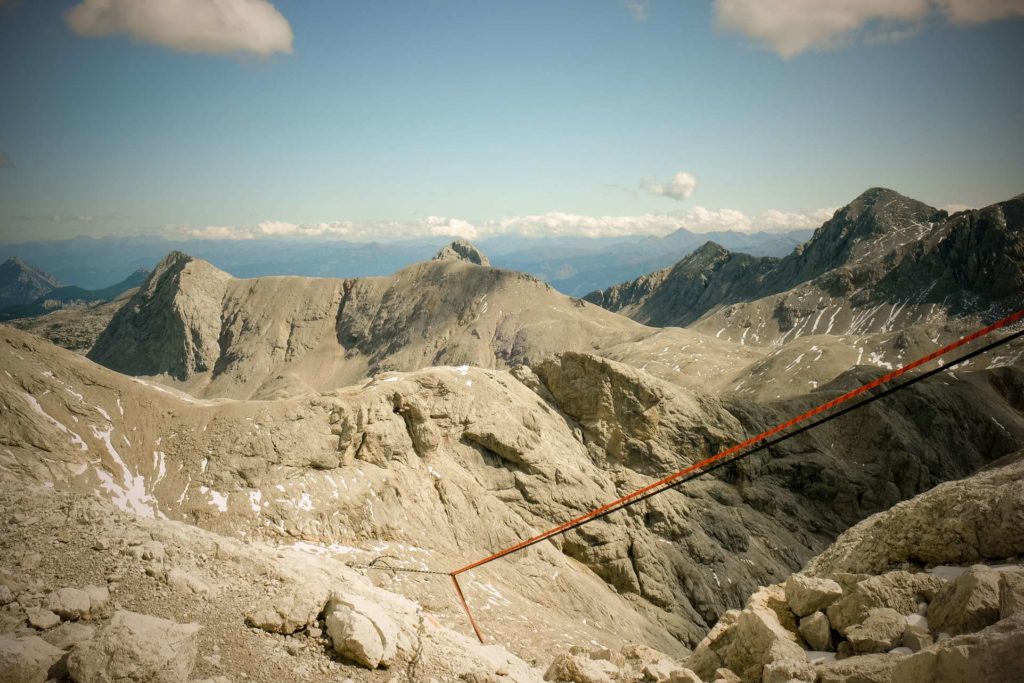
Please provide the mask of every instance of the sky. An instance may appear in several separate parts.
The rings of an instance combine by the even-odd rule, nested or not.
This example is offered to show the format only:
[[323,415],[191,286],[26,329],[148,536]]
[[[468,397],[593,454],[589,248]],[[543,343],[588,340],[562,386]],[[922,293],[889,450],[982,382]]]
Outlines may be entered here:
[[1024,192],[1024,0],[584,0],[312,2],[301,0],[0,0],[0,242],[128,234],[247,239],[276,236],[394,239],[425,236],[664,234],[680,226],[699,231],[813,228],[869,186],[887,186],[941,208],[980,207]]

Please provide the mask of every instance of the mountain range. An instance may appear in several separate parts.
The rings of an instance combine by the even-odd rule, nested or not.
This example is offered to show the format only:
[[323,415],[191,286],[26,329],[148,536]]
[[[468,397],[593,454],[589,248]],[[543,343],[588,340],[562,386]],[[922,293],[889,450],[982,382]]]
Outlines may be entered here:
[[758,256],[707,243],[667,268],[578,299],[531,275],[495,266],[497,259],[463,240],[439,247],[434,257],[386,275],[358,277],[234,276],[203,259],[174,250],[117,301],[85,358],[11,325],[0,326],[0,491],[13,531],[34,549],[0,553],[0,585],[13,586],[0,629],[23,639],[66,626],[61,591],[70,578],[55,554],[65,545],[119,603],[122,616],[96,615],[99,631],[54,646],[76,671],[87,654],[124,634],[117,624],[146,615],[203,625],[182,661],[198,675],[373,680],[378,666],[411,680],[614,681],[954,681],[965,661],[994,680],[1013,680],[1024,642],[1023,489],[1024,345],[1019,340],[692,481],[461,576],[463,592],[490,644],[477,648],[447,572],[586,513],[854,389],[1024,304],[1023,197],[952,216],[886,189],[872,188],[841,209],[788,256]]
[[[346,278],[386,275],[431,257],[448,241],[443,238],[365,243],[323,239],[294,240],[269,238],[256,240],[171,239],[137,236],[133,237],[82,238],[60,241],[0,244],[0,258],[15,256],[55,274],[60,279],[88,289],[103,288],[134,269],[151,270],[169,251],[180,251],[208,261],[240,278],[280,275]],[[561,292],[577,296],[671,264],[697,247],[705,239],[715,239],[737,250],[757,254],[781,256],[790,252],[811,233],[806,230],[772,233],[712,232],[703,237],[681,228],[665,237],[616,237],[612,238],[495,236],[478,242],[496,266],[528,273],[546,281]]]
[[[118,283],[97,290],[89,290],[76,286],[56,286],[26,303],[16,304],[0,308],[0,321],[4,321],[45,315],[56,310],[72,307],[79,307],[98,302],[111,302],[126,292],[137,288],[145,281],[149,271],[140,268]],[[21,267],[27,270],[31,267],[21,263]]]

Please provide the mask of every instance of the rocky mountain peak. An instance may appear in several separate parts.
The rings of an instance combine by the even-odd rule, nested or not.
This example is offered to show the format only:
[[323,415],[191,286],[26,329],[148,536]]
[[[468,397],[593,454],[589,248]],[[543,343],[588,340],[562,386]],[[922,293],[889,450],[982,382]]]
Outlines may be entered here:
[[440,250],[433,260],[458,260],[482,266],[490,266],[490,262],[486,255],[474,245],[468,241],[463,239],[459,239],[454,241]]
[[731,254],[729,250],[717,243],[709,240],[703,244],[682,260],[694,263],[710,263],[727,256]]
[[[167,374],[180,380],[211,369],[219,353],[218,341],[221,323],[221,304],[230,275],[207,262],[173,250],[154,269],[139,290],[115,316],[89,353],[91,359],[119,371],[134,374]],[[154,340],[151,346],[138,346],[137,339]]]
[[60,286],[59,281],[51,275],[32,266],[15,256],[0,264],[0,307],[28,303]]
[[939,219],[941,212],[935,208],[886,188],[876,187],[867,190],[836,212],[833,217],[821,226],[806,246],[805,252],[811,249],[815,243],[828,243],[885,236],[895,231],[899,232],[911,226],[929,223]]

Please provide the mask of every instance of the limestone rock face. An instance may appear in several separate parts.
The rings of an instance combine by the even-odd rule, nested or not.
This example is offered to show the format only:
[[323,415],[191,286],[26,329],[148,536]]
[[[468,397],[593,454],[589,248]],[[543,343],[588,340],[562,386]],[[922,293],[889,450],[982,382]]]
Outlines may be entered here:
[[962,635],[941,641],[900,661],[893,670],[891,680],[910,683],[951,683],[961,681],[990,681],[994,683],[1008,683],[1021,680],[1021,674],[1024,670],[1024,616],[1018,614],[1000,621],[977,633]]
[[434,260],[459,260],[482,266],[490,266],[489,258],[474,245],[468,241],[463,239],[458,239],[441,249],[438,254],[434,257]]
[[178,624],[165,619],[124,611],[116,611],[109,623],[91,640],[76,646],[68,658],[68,671],[77,683],[111,683],[128,680],[144,683],[180,683],[187,680],[193,668],[198,648],[197,638],[200,628],[199,624]]
[[802,617],[825,609],[843,595],[842,587],[833,580],[811,577],[798,573],[793,575],[787,580],[785,585],[786,599],[790,608],[796,615]]
[[1024,508],[1019,504],[1024,492],[1024,458],[1013,456],[992,468],[965,479],[943,483],[911,500],[898,504],[889,510],[871,517],[840,535],[836,541],[810,563],[807,571],[818,576],[839,572],[866,572],[877,574],[908,560],[935,565],[963,566],[987,560],[996,561],[1015,556],[1024,545]]
[[1000,573],[978,564],[970,568],[937,593],[928,610],[929,624],[933,630],[953,635],[975,632],[993,624],[1000,619]]
[[89,353],[90,359],[126,374],[155,375],[166,373],[179,380],[186,380],[194,374],[212,370],[220,353],[221,305],[230,276],[204,261],[192,258],[179,252],[171,252],[153,271],[137,293],[116,313],[107,329],[102,333]]

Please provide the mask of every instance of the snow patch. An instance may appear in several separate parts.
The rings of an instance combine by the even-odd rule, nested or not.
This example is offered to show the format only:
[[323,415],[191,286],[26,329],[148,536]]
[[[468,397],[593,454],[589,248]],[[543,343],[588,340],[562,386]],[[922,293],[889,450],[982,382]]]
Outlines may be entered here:
[[47,419],[55,428],[69,436],[74,444],[79,446],[80,450],[84,451],[88,451],[88,446],[80,436],[66,427],[66,426],[51,416],[44,410],[35,397],[27,393],[23,393],[23,396],[35,412]]

